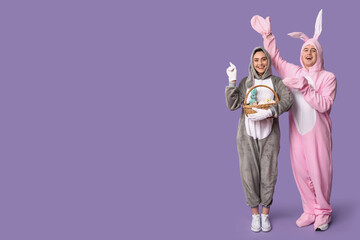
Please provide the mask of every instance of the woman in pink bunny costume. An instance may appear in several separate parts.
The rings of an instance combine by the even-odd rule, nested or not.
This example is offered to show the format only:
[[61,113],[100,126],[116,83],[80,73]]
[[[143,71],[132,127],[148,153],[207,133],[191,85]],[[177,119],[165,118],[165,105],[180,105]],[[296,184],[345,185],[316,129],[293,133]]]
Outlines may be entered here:
[[294,102],[289,114],[290,142],[290,154],[293,173],[296,183],[302,199],[302,203],[304,212],[296,222],[298,227],[302,227],[314,223],[314,230],[326,230],[331,220],[331,216],[332,208],[330,204],[330,198],[332,182],[332,159],[331,152],[332,148],[331,129],[331,120],[329,116],[336,93],[336,79],[333,73],[324,70],[324,65],[322,48],[318,40],[322,30],[322,10],[320,10],[315,25],[315,33],[313,38],[308,38],[304,33],[296,32],[288,34],[295,38],[300,38],[305,42],[301,49],[300,60],[302,67],[287,62],[280,57],[279,51],[276,45],[275,38],[271,31],[270,22],[270,18],[263,19],[262,17],[256,15],[251,20],[252,27],[263,36],[265,49],[269,52],[271,59],[276,70],[283,79],[283,83],[291,89],[294,97]]

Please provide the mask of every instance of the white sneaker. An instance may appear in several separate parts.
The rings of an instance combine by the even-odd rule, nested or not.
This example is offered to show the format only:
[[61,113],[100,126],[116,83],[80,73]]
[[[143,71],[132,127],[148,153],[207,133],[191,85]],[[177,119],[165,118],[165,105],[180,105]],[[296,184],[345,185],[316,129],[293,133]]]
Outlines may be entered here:
[[316,227],[316,231],[324,231],[328,229],[329,224],[327,223],[325,224],[324,224],[320,226],[317,228]]
[[253,214],[252,217],[251,229],[253,232],[257,232],[261,231],[260,215],[258,214]]
[[331,215],[325,214],[323,215],[317,215],[315,220],[314,227],[316,231],[323,231],[327,230],[331,221]]
[[269,215],[263,214],[261,214],[261,227],[262,231],[267,232],[271,230],[271,224],[270,220]]

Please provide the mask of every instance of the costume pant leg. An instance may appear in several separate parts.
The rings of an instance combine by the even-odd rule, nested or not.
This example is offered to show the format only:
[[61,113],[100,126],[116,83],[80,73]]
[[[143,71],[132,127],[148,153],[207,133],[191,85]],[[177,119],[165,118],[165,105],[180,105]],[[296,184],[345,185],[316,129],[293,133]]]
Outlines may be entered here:
[[260,161],[260,197],[261,205],[265,207],[270,207],[271,203],[272,205],[274,191],[278,173],[277,168],[277,164],[278,156],[280,148],[280,131],[278,123],[278,119],[274,119],[274,122],[272,130],[269,136],[264,139],[258,141],[259,145]]
[[[257,150],[258,146],[256,141],[250,137],[247,139],[242,139],[240,143],[238,143],[239,154],[240,174],[244,192],[246,197],[246,202],[248,206],[253,207],[257,207],[260,203],[260,172],[259,155]],[[244,146],[239,147],[239,145],[243,144],[249,147],[245,150]],[[249,142],[253,142],[250,145]]]
[[242,115],[239,124],[237,138],[237,145],[239,156],[240,174],[243,188],[246,198],[246,202],[248,206],[253,207],[257,207],[260,203],[260,171],[258,143],[255,139],[249,136],[246,132],[244,120],[244,115]]
[[317,127],[309,134],[304,135],[304,147],[306,159],[308,159],[308,163],[309,175],[313,184],[315,192],[316,199],[316,203],[314,206],[314,210],[316,215],[327,214],[331,214],[332,210],[330,203],[330,199],[332,183],[332,166],[331,147],[331,134],[330,129],[325,126],[320,126],[322,127]]
[[290,135],[289,139],[290,149],[290,154],[291,162],[294,178],[301,196],[303,209],[305,213],[314,214],[314,207],[316,204],[316,200],[314,188],[311,180],[309,175],[309,171],[307,165],[308,160],[305,155],[304,150],[304,140],[302,136],[298,132],[293,119],[291,111],[290,110],[289,123],[289,127]]

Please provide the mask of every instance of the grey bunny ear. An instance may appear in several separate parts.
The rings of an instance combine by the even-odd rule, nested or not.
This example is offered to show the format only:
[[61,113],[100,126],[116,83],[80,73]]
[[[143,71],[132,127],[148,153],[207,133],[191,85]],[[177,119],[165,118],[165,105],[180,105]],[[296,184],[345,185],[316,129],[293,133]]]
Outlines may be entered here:
[[313,38],[318,39],[322,31],[322,9],[321,9],[318,14],[317,17],[315,25],[315,30]]

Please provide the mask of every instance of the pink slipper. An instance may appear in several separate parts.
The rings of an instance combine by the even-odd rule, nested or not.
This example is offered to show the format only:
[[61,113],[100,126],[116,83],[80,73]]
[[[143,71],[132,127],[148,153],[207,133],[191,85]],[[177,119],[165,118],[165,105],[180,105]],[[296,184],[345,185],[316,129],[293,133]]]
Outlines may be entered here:
[[307,226],[315,222],[315,215],[313,214],[303,213],[298,219],[296,222],[296,224],[298,227],[302,227]]

